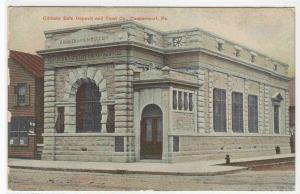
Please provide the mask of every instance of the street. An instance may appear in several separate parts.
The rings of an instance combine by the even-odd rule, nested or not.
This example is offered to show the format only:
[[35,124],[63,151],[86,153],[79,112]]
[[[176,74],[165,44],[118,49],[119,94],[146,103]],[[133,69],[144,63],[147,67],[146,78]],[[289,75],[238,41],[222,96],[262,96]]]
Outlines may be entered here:
[[293,165],[284,165],[275,167],[254,169],[255,170],[248,170],[226,175],[208,176],[186,176],[164,175],[127,174],[114,174],[98,173],[76,172],[50,171],[40,170],[18,169],[11,168],[9,171],[9,190],[79,190],[83,191],[94,190],[121,190],[119,191],[128,190],[249,190],[247,191],[258,190],[271,191],[276,190],[287,191],[294,190],[295,186],[295,173]]

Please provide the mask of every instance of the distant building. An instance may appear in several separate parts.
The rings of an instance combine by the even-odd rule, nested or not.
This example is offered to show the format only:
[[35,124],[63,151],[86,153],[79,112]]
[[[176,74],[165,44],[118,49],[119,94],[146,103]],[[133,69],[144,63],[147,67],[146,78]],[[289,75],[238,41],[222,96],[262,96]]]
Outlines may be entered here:
[[291,129],[295,129],[295,81],[296,81],[294,77],[291,81],[290,79],[289,86],[289,98],[290,102],[289,111],[289,125]]
[[43,107],[43,59],[38,56],[22,52],[10,50],[8,62],[9,74],[9,78],[10,80],[8,88],[8,109],[11,114],[11,122],[9,123],[8,156],[13,157],[33,158],[36,156],[37,148],[37,144],[43,144],[43,139],[42,137],[44,120],[43,115],[44,110]]
[[289,140],[289,116],[288,65],[239,44],[197,28],[162,32],[135,22],[128,21],[45,31],[45,49],[38,52],[43,58],[45,62],[44,93],[44,138],[45,142],[42,159],[49,160],[99,161],[120,162],[133,162],[147,159],[168,162],[215,159],[224,159],[226,154],[233,158],[271,155],[275,154],[275,146],[283,153],[290,153]]

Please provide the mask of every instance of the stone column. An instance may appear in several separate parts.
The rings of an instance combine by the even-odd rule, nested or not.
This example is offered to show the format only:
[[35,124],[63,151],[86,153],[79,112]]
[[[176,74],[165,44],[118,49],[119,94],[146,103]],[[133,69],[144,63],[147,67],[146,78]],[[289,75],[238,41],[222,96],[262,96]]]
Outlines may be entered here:
[[44,141],[44,146],[42,155],[42,159],[45,160],[55,160],[55,138],[56,137],[52,136],[55,132],[55,70],[49,69],[50,70],[45,70],[44,75],[44,136],[45,134]]

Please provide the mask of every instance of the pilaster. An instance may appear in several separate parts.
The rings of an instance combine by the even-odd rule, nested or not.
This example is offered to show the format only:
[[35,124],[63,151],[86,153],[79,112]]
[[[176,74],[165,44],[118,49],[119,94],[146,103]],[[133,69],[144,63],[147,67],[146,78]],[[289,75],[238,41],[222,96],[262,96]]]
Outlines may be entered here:
[[264,100],[265,96],[265,89],[264,91],[265,85],[262,83],[260,83],[259,88],[259,102],[258,109],[259,107],[258,118],[258,133],[265,133],[264,123],[265,119],[265,111],[264,113],[265,108],[264,104],[265,98]]
[[264,133],[267,134],[271,134],[270,123],[270,94],[270,90],[269,86],[267,86],[265,85],[264,91],[265,89],[264,102],[264,116],[265,114],[264,123]]
[[46,70],[44,74],[44,133],[54,133],[55,131],[55,86],[55,71],[53,70]]
[[248,103],[249,87],[249,80],[247,79],[246,78],[244,82],[244,86],[243,103],[243,119],[244,133],[249,133],[248,124]]
[[129,69],[128,64],[116,64],[115,67],[115,121],[115,131],[120,133],[133,132],[133,89],[132,84],[133,74],[132,70]]
[[287,89],[285,92],[285,108],[284,106],[285,110],[285,131],[282,133],[288,135],[290,133],[289,128],[289,93]]
[[226,107],[227,113],[227,133],[233,133],[232,128],[232,83],[233,85],[232,80],[232,76],[228,75],[227,78],[227,88],[228,88],[226,92],[226,99],[227,103]]
[[[44,75],[44,134],[51,134],[55,133],[55,70],[51,69],[52,70],[45,70]],[[44,147],[42,155],[42,159],[45,160],[55,160],[55,148],[54,150],[55,144],[55,137],[44,137]]]
[[208,133],[212,132],[214,130],[213,127],[213,87],[214,77],[213,77],[214,75],[212,71],[209,71],[208,74],[208,81],[209,79],[208,89],[209,93],[208,94],[208,99],[209,115],[209,128],[206,128],[205,132]]
[[198,83],[202,85],[201,86],[198,90],[197,93],[197,108],[197,132],[204,132],[205,128],[205,115],[204,111],[205,103],[205,92],[203,84],[204,84],[205,80],[205,74],[204,70],[199,69],[197,73],[198,73]]

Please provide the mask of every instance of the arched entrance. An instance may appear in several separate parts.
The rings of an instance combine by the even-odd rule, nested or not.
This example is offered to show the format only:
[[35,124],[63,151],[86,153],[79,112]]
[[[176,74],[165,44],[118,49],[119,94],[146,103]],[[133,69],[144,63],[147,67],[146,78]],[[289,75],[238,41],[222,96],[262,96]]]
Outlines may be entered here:
[[101,107],[100,100],[101,94],[100,94],[98,86],[93,82],[91,80],[87,79],[88,80],[83,80],[78,89],[76,95],[76,132],[100,132],[101,130]]
[[162,116],[162,112],[160,108],[156,105],[155,104],[152,104],[148,105],[143,109],[141,121],[141,144],[140,142],[141,147],[140,158],[143,159],[161,159],[162,157],[162,142],[163,136],[162,138],[163,133]]

